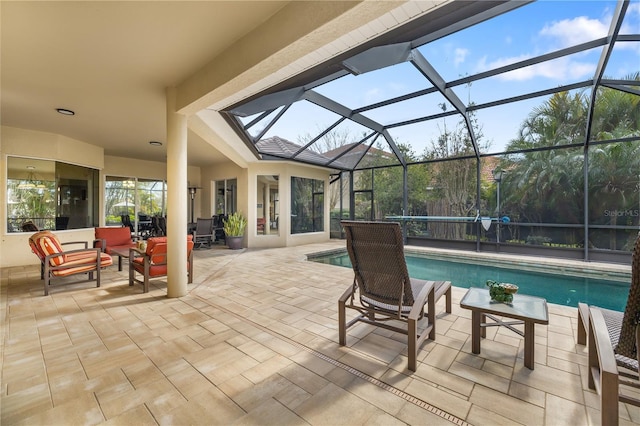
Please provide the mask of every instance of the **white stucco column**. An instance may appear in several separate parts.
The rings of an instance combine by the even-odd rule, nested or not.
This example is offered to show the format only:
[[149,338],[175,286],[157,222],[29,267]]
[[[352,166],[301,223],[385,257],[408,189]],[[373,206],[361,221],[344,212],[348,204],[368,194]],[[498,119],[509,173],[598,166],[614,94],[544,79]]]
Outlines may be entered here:
[[167,123],[167,223],[168,256],[167,295],[169,298],[186,296],[187,292],[187,249],[186,245],[188,204],[187,187],[187,117],[176,112],[176,88],[167,88],[166,93]]

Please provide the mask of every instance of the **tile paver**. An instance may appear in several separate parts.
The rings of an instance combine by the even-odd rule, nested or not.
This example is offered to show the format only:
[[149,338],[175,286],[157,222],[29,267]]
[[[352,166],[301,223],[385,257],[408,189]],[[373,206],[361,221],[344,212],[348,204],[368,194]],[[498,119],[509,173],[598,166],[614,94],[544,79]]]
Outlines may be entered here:
[[[1,269],[2,359],[1,424],[79,423],[90,424],[370,424],[450,424],[456,417],[460,424],[598,424],[599,412],[597,395],[586,387],[586,347],[575,344],[576,308],[549,305],[550,326],[536,328],[536,370],[522,368],[522,338],[490,329],[479,356],[471,353],[469,312],[458,306],[465,289],[453,288],[454,310],[449,315],[439,303],[436,342],[428,341],[418,355],[418,370],[412,374],[406,369],[406,337],[373,327],[359,326],[350,329],[346,348],[337,344],[337,299],[353,277],[350,269],[306,262],[304,254],[343,246],[345,242],[334,242],[281,249],[232,251],[222,248],[195,251],[195,279],[186,297],[166,299],[166,281],[153,281],[148,295],[128,285],[126,272],[113,267],[103,272],[103,286],[97,289],[89,284],[55,289],[47,297],[43,296],[38,266]],[[640,421],[640,410],[624,406],[620,415],[622,425]]]

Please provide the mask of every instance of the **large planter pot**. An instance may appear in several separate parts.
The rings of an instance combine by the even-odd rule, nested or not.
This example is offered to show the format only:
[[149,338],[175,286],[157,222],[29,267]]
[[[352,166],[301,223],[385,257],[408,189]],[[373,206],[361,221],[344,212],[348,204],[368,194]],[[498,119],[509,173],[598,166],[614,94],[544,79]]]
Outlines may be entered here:
[[242,247],[243,236],[226,236],[225,239],[226,244],[229,248],[234,250],[241,249]]

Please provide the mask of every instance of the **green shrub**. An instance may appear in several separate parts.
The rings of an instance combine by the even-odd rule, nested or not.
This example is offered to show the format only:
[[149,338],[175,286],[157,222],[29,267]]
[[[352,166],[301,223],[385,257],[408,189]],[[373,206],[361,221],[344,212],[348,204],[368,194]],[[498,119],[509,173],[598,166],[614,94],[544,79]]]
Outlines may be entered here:
[[243,236],[247,223],[247,221],[241,213],[235,212],[227,217],[227,219],[223,220],[223,228],[225,235],[230,237],[237,236]]

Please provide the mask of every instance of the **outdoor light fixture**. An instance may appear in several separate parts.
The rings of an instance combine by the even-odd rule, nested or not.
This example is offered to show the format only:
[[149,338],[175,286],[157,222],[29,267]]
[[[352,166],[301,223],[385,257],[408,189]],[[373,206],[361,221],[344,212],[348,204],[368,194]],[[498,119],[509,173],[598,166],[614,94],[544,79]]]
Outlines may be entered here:
[[151,140],[153,141],[149,141],[149,144],[153,146],[162,146],[162,142]]
[[[21,182],[17,187],[19,189],[28,189],[26,190],[35,189],[45,189],[46,187],[40,180],[33,171],[37,167],[30,165],[25,168],[30,171],[27,176],[26,181]],[[33,183],[37,181],[40,183]]]
[[189,186],[188,189],[191,199],[191,223],[194,223],[194,206],[195,196],[198,188],[200,187]]
[[72,116],[75,115],[75,112],[71,110],[62,108],[57,108],[56,111],[61,114],[64,115]]
[[497,217],[496,240],[498,249],[499,249],[500,239],[500,221],[501,223],[500,214],[501,214],[500,207],[500,184],[505,172],[501,169],[497,167],[497,168],[493,169],[492,172],[494,179],[497,184],[497,194],[496,192],[497,204],[496,209]]
[[492,172],[495,182],[501,182],[504,172],[502,169],[498,168],[497,168],[492,171]]

